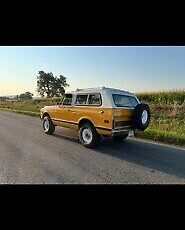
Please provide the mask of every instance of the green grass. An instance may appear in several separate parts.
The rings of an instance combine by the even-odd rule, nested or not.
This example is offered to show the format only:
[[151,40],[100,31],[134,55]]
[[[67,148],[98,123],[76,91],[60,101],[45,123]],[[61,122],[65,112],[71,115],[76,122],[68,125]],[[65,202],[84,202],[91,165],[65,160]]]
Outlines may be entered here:
[[0,108],[0,112],[1,111],[13,112],[26,115],[39,117],[40,115],[40,113],[38,112],[27,111],[19,110],[10,109],[4,108]]
[[[151,122],[148,128],[143,132],[137,132],[135,137],[140,137],[153,140],[172,144],[181,145],[185,145],[185,91],[173,91],[171,92],[145,93],[137,94],[141,102],[149,104],[151,111]],[[59,102],[61,98],[53,98],[51,99],[40,99],[29,101],[25,101],[11,102],[13,101],[6,102],[0,101],[0,109],[2,110],[10,111],[27,115],[35,116],[39,116],[40,109],[46,105],[55,105]]]
[[173,132],[169,131],[167,132],[162,130],[150,128],[149,128],[142,132],[138,132],[136,133],[136,137],[138,137],[152,140],[166,143],[178,145],[183,146],[185,146],[185,134],[183,133]]
[[54,105],[62,99],[60,98],[54,98],[50,99],[38,99],[30,101],[7,101],[9,102],[0,101],[0,108],[4,108],[9,109],[23,111],[40,112],[40,109],[47,105]]
[[151,122],[148,129],[143,132],[139,132],[135,136],[153,140],[155,141],[159,141],[172,144],[181,145],[185,145],[185,91],[172,91],[170,92],[147,93],[141,93],[137,95],[141,102],[149,104],[151,111]]

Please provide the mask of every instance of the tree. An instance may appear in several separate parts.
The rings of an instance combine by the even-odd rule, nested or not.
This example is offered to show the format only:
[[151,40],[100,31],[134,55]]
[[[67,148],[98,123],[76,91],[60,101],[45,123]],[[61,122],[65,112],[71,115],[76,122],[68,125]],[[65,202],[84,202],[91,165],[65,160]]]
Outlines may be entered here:
[[32,100],[33,96],[32,98],[33,94],[29,92],[25,92],[27,93],[20,94],[18,98],[21,100]]
[[44,71],[40,71],[38,72],[37,81],[37,91],[43,98],[45,95],[49,98],[54,97],[54,96],[58,97],[62,96],[65,92],[65,87],[69,86],[68,82],[67,84],[67,78],[62,75],[58,76],[60,77],[55,77],[54,78],[53,73],[45,73]]

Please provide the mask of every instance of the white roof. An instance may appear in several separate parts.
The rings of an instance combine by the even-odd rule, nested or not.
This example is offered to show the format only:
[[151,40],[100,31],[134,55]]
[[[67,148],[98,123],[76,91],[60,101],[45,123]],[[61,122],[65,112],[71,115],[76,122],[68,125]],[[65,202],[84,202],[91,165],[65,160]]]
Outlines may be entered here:
[[83,93],[95,92],[99,92],[103,90],[116,93],[116,92],[119,93],[133,94],[128,91],[126,91],[118,89],[105,87],[104,86],[102,87],[90,88],[78,89],[75,91],[71,91],[66,93],[72,93],[74,94],[82,92]]

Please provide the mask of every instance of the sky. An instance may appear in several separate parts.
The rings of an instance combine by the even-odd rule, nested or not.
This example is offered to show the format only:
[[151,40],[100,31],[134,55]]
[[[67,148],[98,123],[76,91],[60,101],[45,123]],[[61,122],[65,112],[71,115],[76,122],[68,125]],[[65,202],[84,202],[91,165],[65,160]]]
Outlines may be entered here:
[[28,91],[32,93],[37,97],[38,93],[36,92],[38,71],[42,70],[46,72],[52,72],[55,76],[64,75],[71,86],[66,88],[66,91],[75,90],[78,88],[86,88],[103,86],[121,89],[136,93],[137,92],[145,92],[181,89],[185,89],[185,47],[113,47],[74,47],[27,47],[6,47],[0,46],[0,96],[15,95]]

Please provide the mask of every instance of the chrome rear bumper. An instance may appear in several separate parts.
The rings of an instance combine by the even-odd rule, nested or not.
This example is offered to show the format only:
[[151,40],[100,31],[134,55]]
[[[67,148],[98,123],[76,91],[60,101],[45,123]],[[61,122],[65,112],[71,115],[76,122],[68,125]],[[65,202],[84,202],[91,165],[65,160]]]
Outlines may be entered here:
[[112,136],[120,136],[124,135],[133,136],[134,134],[134,130],[113,130],[112,132]]

